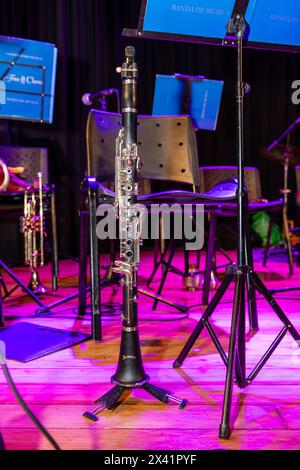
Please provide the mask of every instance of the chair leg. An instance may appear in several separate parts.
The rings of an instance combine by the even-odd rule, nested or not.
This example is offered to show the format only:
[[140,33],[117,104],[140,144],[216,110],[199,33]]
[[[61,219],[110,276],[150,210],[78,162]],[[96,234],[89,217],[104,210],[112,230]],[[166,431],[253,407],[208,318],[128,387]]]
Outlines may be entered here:
[[184,278],[188,276],[189,276],[190,270],[190,265],[189,260],[190,258],[189,251],[184,248]]
[[3,327],[4,325],[4,317],[3,312],[2,295],[2,287],[0,282],[0,327]]
[[197,252],[196,263],[196,267],[198,271],[200,269],[201,255],[201,250],[198,250]]
[[[257,304],[255,284],[253,277],[248,273],[246,277],[247,294],[248,308],[248,314],[250,330],[252,331],[256,331],[259,329],[257,308]],[[251,240],[250,235],[250,231],[249,216],[246,223],[245,239],[246,253],[246,265],[253,267],[254,262],[253,261],[253,254]]]
[[297,244],[297,251],[298,251],[296,263],[297,267],[299,267],[300,265],[300,244]]
[[272,229],[274,221],[273,215],[270,216],[266,243],[264,250],[263,265],[265,267],[267,263],[268,256],[270,247],[270,241]]
[[79,268],[79,286],[78,307],[78,311],[79,315],[84,316],[86,313],[86,303],[87,279],[88,237],[89,218],[88,203],[88,189],[85,183],[82,183],[80,190],[80,245]]
[[88,245],[88,212],[85,210],[80,210],[80,248],[79,271],[79,286],[78,309],[79,315],[84,316],[86,313],[86,301],[87,279],[87,267]]
[[[160,296],[164,286],[167,276],[168,273],[174,256],[177,245],[177,240],[172,240],[171,244],[169,257],[168,260],[163,268],[163,273],[160,285],[156,294],[156,295]],[[156,310],[157,305],[158,303],[158,299],[156,299],[153,304],[152,310]]]
[[204,279],[202,297],[202,305],[208,305],[209,301],[209,296],[211,281],[211,275],[213,268],[213,261],[215,241],[215,236],[217,219],[217,215],[213,212],[210,218],[210,223],[207,249],[205,265]]
[[287,208],[285,207],[284,206],[283,213],[283,221],[284,233],[287,245],[288,255],[289,272],[291,276],[293,273],[293,259],[291,243],[290,238],[290,234],[288,224]]
[[94,340],[99,341],[102,339],[101,310],[100,297],[100,281],[99,262],[98,243],[96,231],[96,224],[97,196],[98,195],[96,182],[89,182],[88,190],[89,212],[89,228],[90,250],[90,260],[91,282],[91,300],[92,322],[92,335]]
[[165,246],[164,250],[161,254],[160,258],[157,262],[148,280],[146,285],[149,286],[150,286],[157,271],[164,261],[164,260],[170,244],[170,241],[168,241],[168,242]]

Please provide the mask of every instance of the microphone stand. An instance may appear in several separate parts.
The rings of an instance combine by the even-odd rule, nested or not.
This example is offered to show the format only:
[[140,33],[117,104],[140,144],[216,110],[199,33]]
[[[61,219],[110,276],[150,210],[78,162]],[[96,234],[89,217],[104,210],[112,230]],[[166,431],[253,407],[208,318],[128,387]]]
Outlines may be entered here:
[[[223,403],[222,417],[219,432],[219,439],[229,439],[231,432],[230,424],[233,384],[234,380],[241,389],[250,385],[288,332],[299,346],[300,342],[300,336],[291,322],[277,303],[249,263],[248,240],[246,227],[248,223],[248,196],[244,178],[244,95],[249,88],[243,81],[243,39],[247,25],[243,14],[235,9],[228,25],[228,34],[234,34],[237,40],[237,84],[236,101],[237,123],[237,153],[238,175],[238,188],[236,197],[238,209],[237,226],[238,233],[237,256],[237,264],[227,267],[226,276],[173,365],[174,369],[180,367],[204,328],[206,328],[214,343],[227,369]],[[264,297],[283,325],[280,332],[248,376],[246,373],[245,334],[245,310],[246,286],[250,284]],[[209,320],[233,281],[235,285],[228,356],[225,352]]]

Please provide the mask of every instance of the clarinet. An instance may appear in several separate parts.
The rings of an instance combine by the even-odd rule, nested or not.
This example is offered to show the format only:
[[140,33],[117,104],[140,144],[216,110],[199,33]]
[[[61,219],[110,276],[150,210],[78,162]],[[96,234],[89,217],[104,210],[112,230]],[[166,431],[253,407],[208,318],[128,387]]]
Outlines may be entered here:
[[120,399],[125,392],[135,388],[141,388],[163,403],[178,403],[180,410],[186,406],[187,400],[178,398],[166,390],[149,383],[149,376],[145,373],[142,359],[138,328],[137,289],[137,275],[140,258],[141,224],[142,213],[137,203],[138,189],[138,175],[140,168],[140,161],[137,149],[137,93],[138,69],[135,59],[135,49],[129,45],[125,50],[125,61],[120,69],[116,69],[121,73],[122,83],[122,126],[116,140],[115,173],[115,209],[119,227],[120,249],[120,260],[114,262],[113,271],[120,274],[123,287],[123,302],[121,344],[116,372],[111,379],[114,387],[97,400],[93,409],[84,413],[84,417],[92,421],[97,421],[97,414],[105,408],[109,410],[114,409]]
[[145,373],[142,360],[138,329],[137,296],[137,275],[140,257],[141,225],[140,221],[141,215],[137,206],[138,184],[137,180],[140,169],[140,161],[137,146],[137,92],[138,68],[135,59],[135,48],[129,45],[125,50],[125,61],[120,69],[116,69],[121,73],[122,83],[122,102],[121,106],[122,126],[116,141],[115,176],[115,190],[116,194],[115,207],[118,220],[120,244],[120,261],[115,261],[114,272],[122,274],[123,298],[122,331],[120,352],[117,370],[112,379],[113,383],[128,387],[135,385],[142,386],[149,378]]

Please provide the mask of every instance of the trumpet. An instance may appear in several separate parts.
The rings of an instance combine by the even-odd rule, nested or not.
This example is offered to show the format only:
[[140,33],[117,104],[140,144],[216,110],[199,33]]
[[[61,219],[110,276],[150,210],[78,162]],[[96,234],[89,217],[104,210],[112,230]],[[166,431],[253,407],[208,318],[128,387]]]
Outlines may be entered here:
[[45,229],[45,222],[43,202],[43,196],[42,173],[38,172],[38,189],[36,192],[35,188],[30,186],[25,189],[24,196],[24,215],[20,218],[21,226],[21,231],[24,235],[24,246],[25,264],[29,266],[31,271],[31,279],[28,287],[36,294],[41,294],[46,292],[46,288],[41,283],[38,270],[45,264],[45,238],[46,234]]

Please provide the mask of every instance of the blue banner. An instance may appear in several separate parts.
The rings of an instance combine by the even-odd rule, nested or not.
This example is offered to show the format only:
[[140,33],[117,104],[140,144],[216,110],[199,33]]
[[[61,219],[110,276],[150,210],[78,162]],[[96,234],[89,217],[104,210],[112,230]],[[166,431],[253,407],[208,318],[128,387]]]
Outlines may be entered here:
[[211,38],[223,38],[226,34],[226,27],[231,15],[235,0],[148,0],[144,20],[143,30],[148,31],[197,36],[201,36]]
[[0,36],[0,117],[52,123],[53,121],[53,116],[57,54],[57,49],[53,44],[17,38]]
[[[235,0],[148,0],[146,6],[143,29],[145,31],[178,35],[201,37],[222,40],[226,35],[226,28],[235,4]],[[250,43],[269,44],[300,47],[300,0],[249,0],[245,17],[249,26],[249,32],[248,39]]]

